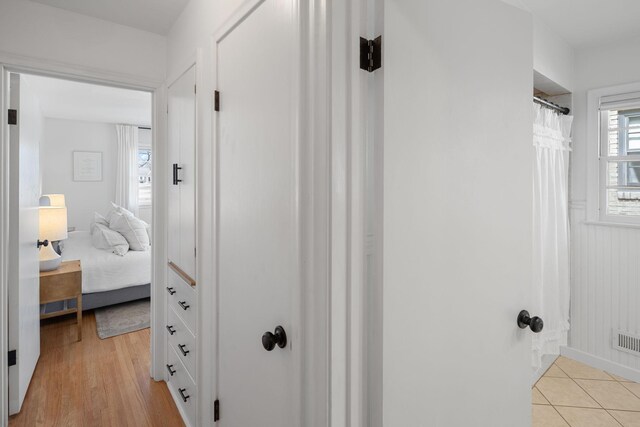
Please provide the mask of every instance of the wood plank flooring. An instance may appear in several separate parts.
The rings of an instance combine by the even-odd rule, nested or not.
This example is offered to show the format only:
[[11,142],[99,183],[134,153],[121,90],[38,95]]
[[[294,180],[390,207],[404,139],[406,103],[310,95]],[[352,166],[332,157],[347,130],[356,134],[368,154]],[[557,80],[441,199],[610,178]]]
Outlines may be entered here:
[[30,426],[63,426],[67,427],[82,426],[155,426],[184,426],[165,382],[155,382],[150,376],[150,330],[147,329],[103,340],[97,337],[94,311],[87,311],[83,323],[83,341],[76,342],[75,317],[46,320],[41,323],[41,355],[20,413],[10,417],[9,426],[13,427]]

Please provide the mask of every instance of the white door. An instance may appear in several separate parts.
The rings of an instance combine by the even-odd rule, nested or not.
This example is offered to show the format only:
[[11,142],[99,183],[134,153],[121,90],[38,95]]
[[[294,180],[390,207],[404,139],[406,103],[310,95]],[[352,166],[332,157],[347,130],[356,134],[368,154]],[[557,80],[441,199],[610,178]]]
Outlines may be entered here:
[[195,66],[193,66],[169,87],[168,94],[168,122],[169,144],[169,157],[171,172],[171,180],[169,186],[169,205],[168,258],[192,278],[196,279],[195,268],[195,190],[195,152],[196,136],[195,132],[196,118],[195,112],[196,102],[195,94],[196,74]]
[[[295,362],[300,350],[292,339],[298,326],[292,323],[293,293],[299,282],[298,239],[298,180],[297,171],[298,141],[293,100],[295,95],[294,65],[296,38],[293,0],[265,0],[217,44],[217,87],[220,93],[217,134],[218,147],[219,217],[218,275],[219,343],[218,390],[222,426],[258,426],[299,427],[294,396]],[[279,326],[283,328],[288,340],[282,349],[276,342],[275,328]],[[264,344],[276,345],[270,352],[264,348],[262,338],[266,332]]]
[[10,254],[9,269],[9,350],[16,350],[17,364],[9,368],[9,414],[19,413],[40,354],[39,283],[39,259],[37,247],[39,224],[38,206],[40,193],[39,154],[41,115],[37,99],[23,77],[17,74],[10,74],[10,108],[17,110],[18,125],[9,125],[10,139],[10,160],[12,167],[10,178],[10,247],[15,249]]
[[520,330],[515,321],[520,310],[530,308],[532,221],[532,23],[529,14],[497,0],[386,0],[384,14],[384,103],[383,372],[383,426],[510,427],[530,425],[531,330]]

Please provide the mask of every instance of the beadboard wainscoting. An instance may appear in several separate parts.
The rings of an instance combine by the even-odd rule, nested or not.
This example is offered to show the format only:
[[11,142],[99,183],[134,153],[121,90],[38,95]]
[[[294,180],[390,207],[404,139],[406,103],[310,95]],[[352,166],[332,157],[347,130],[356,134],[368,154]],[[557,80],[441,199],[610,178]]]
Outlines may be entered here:
[[584,202],[573,202],[571,208],[571,324],[568,351],[572,356],[590,360],[581,360],[587,363],[598,360],[600,365],[609,364],[609,369],[615,371],[625,370],[636,378],[640,378],[640,352],[636,354],[615,349],[613,345],[613,337],[618,331],[633,335],[640,334],[640,286],[640,228],[615,226],[586,222],[586,207]]

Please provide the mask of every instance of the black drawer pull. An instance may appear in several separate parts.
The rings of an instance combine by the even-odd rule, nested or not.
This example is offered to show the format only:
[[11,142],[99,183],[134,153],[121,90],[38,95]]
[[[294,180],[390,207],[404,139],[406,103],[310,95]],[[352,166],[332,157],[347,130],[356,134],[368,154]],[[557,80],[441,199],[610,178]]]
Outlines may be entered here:
[[179,388],[179,392],[185,404],[190,397],[190,396],[185,394],[186,389],[184,388]]
[[178,303],[185,311],[190,308],[190,305],[186,304],[186,301],[179,301]]
[[173,287],[167,287],[166,289],[169,293],[170,295],[174,295],[176,292]]
[[180,179],[179,178],[178,171],[182,169],[182,167],[179,167],[177,163],[175,163],[171,166],[173,166],[173,185],[179,185],[177,184],[183,181]]
[[176,332],[175,328],[174,330],[173,327],[174,326],[167,325],[166,327],[167,331],[171,334],[169,335],[174,335]]
[[178,346],[183,355],[184,356],[188,356],[186,355],[190,352],[189,350],[185,350],[186,346],[187,345],[181,344],[178,345]]
[[168,371],[171,376],[173,376],[176,372],[177,371],[172,369],[174,365],[171,365],[167,364],[166,366]]

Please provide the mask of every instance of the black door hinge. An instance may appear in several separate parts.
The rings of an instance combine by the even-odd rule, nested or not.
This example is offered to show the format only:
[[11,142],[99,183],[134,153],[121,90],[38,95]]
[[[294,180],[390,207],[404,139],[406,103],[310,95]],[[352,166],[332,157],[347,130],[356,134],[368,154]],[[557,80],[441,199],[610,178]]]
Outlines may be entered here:
[[218,90],[214,91],[214,111],[220,111],[220,94]]
[[218,421],[220,418],[219,404],[219,400],[217,398],[214,402],[214,422]]
[[8,352],[8,366],[12,366],[16,365],[17,361],[17,354],[16,350],[12,350]]
[[17,125],[17,110],[13,109],[9,109],[8,112],[8,124],[11,125]]
[[378,36],[376,39],[370,40],[360,37],[360,68],[365,71],[372,72],[380,68],[381,68],[382,44],[382,36]]

